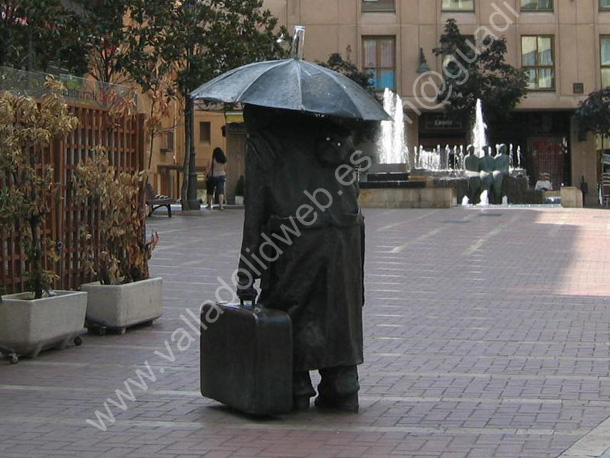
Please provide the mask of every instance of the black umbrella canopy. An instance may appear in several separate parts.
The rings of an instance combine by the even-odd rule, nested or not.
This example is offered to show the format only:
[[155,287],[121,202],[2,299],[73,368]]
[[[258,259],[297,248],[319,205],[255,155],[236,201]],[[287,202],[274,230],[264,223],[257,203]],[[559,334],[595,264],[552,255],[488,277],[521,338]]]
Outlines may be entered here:
[[190,94],[192,98],[215,102],[234,103],[238,102],[247,104],[348,118],[372,121],[380,121],[392,119],[375,98],[363,88],[343,75],[321,66],[296,58],[252,63],[227,72],[202,85]]

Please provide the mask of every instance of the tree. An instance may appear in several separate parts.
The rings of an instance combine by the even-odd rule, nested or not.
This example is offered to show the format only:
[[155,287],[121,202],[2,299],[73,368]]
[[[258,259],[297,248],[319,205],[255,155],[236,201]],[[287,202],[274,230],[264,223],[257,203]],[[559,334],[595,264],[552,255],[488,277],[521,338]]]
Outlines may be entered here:
[[448,115],[455,117],[472,117],[476,107],[476,100],[481,99],[487,114],[498,118],[504,118],[526,94],[527,76],[523,70],[515,68],[504,61],[507,50],[506,39],[488,35],[480,38],[477,45],[461,34],[455,19],[447,19],[440,41],[440,47],[434,49],[435,55],[443,57],[445,84],[439,92],[437,99],[439,103],[444,102]]
[[180,61],[178,76],[178,88],[182,99],[185,103],[184,118],[186,149],[184,157],[184,179],[182,189],[182,206],[186,209],[188,190],[195,190],[195,184],[190,182],[196,175],[187,173],[194,164],[193,116],[194,108],[193,102],[187,95],[201,84],[222,73],[249,63],[283,57],[286,51],[281,47],[279,37],[289,35],[284,27],[277,29],[277,19],[272,16],[269,10],[262,10],[263,0],[230,0],[218,1],[184,0],[181,7],[181,29],[177,35],[180,40],[176,48],[183,51]]
[[170,116],[172,107],[171,103],[176,97],[175,75],[178,69],[177,50],[172,49],[172,45],[175,41],[178,2],[174,3],[164,0],[127,0],[128,17],[123,31],[119,34],[124,38],[121,48],[113,58],[115,68],[125,72],[131,80],[139,86],[148,100],[146,126],[149,148],[147,169],[150,169],[152,158],[154,141],[165,129],[162,121]]
[[[99,0],[95,2],[79,0],[85,11],[80,37],[89,51],[90,74],[102,82],[121,82],[122,77],[127,77],[140,86],[148,101],[147,133],[149,145],[149,167],[152,156],[154,139],[166,130],[163,120],[169,118],[173,100],[184,104],[184,124],[186,143],[184,176],[188,178],[190,152],[193,148],[191,119],[194,108],[187,95],[198,86],[219,74],[246,63],[280,57],[284,52],[278,40],[281,34],[288,35],[283,27],[277,28],[277,21],[268,10],[262,10],[263,0]],[[182,201],[183,209],[187,207],[186,197],[187,179],[183,183]]]
[[353,64],[350,60],[344,60],[339,53],[332,53],[326,62],[317,62],[320,65],[342,74],[355,82],[368,91],[373,95],[371,80],[370,76],[366,73],[359,70],[357,66]]
[[13,0],[0,2],[0,66],[10,66],[31,71],[47,71],[54,67],[73,74],[81,75],[87,72],[86,52],[78,39],[77,34],[79,19],[76,14],[64,8],[61,4],[61,0]]
[[[365,89],[373,96],[377,98],[379,97],[373,90],[370,75],[359,70],[349,59],[345,60],[339,53],[334,53],[329,56],[327,62],[316,62],[321,66],[342,74],[352,80]],[[356,145],[366,141],[373,141],[377,136],[380,125],[379,122],[373,121],[353,120],[344,119],[337,121],[353,132]]]
[[[194,147],[192,117],[194,106],[187,95],[201,84],[224,72],[247,63],[274,58],[282,55],[283,50],[278,42],[279,35],[288,33],[281,27],[276,33],[277,21],[268,10],[262,10],[262,0],[186,0],[171,2],[164,0],[129,0],[129,19],[126,34],[127,41],[121,67],[145,90],[156,95],[153,103],[156,107],[170,99],[179,99],[184,105],[184,125],[186,144],[183,169],[185,178],[182,189],[182,206],[186,210],[189,170],[194,164],[189,160]],[[166,78],[169,74],[173,84],[168,84]]]
[[222,73],[249,63],[285,57],[285,53],[278,40],[282,36],[289,36],[284,27],[277,27],[277,19],[272,16],[269,10],[262,10],[263,0],[183,0],[180,9],[180,21],[176,44],[182,45],[180,58],[181,62],[178,83],[181,94],[185,95],[203,83]]
[[585,101],[580,103],[575,113],[576,118],[579,124],[579,129],[582,135],[588,131],[601,136],[610,137],[610,86],[591,93]]
[[127,28],[124,22],[131,0],[77,0],[83,11],[78,29],[79,35],[79,41],[86,50],[88,57],[88,73],[97,80],[106,83],[123,84],[127,82],[127,75],[123,72],[122,61],[123,50],[126,39]]

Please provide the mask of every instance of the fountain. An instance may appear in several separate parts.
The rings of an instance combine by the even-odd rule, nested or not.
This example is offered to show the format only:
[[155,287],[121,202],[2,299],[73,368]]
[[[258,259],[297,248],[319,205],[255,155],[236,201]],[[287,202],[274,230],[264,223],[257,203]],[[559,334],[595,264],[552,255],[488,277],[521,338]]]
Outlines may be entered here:
[[[450,200],[453,204],[468,204],[465,162],[465,145],[453,146],[448,145],[427,149],[420,145],[413,147],[410,152],[406,144],[403,103],[398,95],[386,88],[382,102],[385,109],[394,120],[382,122],[377,147],[378,163],[373,164],[366,174],[360,174],[361,189],[365,190],[365,194],[375,189],[377,193],[375,198],[364,196],[370,201],[375,199],[386,202],[386,206],[423,206],[423,195],[436,195],[428,199],[435,202],[442,201],[445,207]],[[527,178],[521,166],[522,157],[520,146],[509,145],[506,151],[509,172],[506,186],[510,191],[510,201],[517,203],[524,200],[527,188]],[[474,125],[472,131],[472,144],[474,148],[474,155],[480,159],[484,156],[484,148],[487,144],[486,126],[481,100],[477,100]],[[482,205],[489,205],[489,193],[484,193],[479,197]],[[417,202],[397,204],[396,199],[415,199]],[[394,196],[389,204],[385,195],[393,188]],[[439,197],[444,192],[453,190],[453,198]],[[491,152],[493,156],[499,149],[500,145],[494,145]]]
[[389,208],[430,207],[441,207],[448,208],[454,205],[451,194],[444,190],[426,189],[426,181],[410,179],[408,171],[411,167],[405,140],[405,129],[403,103],[400,97],[387,88],[384,93],[384,109],[393,117],[392,121],[383,121],[377,144],[377,156],[379,161],[371,166],[365,174],[360,174],[360,204],[364,207]]
[[399,95],[386,88],[384,92],[383,102],[384,110],[391,115],[393,119],[389,121],[382,121],[380,132],[377,142],[377,151],[378,163],[372,165],[365,175],[360,176],[361,188],[411,188],[422,187],[426,184],[410,182],[407,171],[409,167],[405,137],[405,129],[403,103]]

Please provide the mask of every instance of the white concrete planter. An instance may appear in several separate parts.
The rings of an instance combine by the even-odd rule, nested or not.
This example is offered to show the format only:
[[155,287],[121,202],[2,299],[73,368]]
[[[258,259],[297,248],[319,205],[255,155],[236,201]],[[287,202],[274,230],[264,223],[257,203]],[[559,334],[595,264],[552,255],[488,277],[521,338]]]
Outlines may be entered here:
[[236,195],[235,198],[235,205],[243,205],[244,203],[244,198],[245,197]]
[[81,285],[81,290],[88,292],[87,319],[95,325],[110,328],[117,328],[123,331],[128,327],[145,322],[151,322],[161,316],[163,309],[162,277],[158,277],[121,285],[102,285],[98,282]]
[[54,347],[64,348],[72,341],[80,345],[79,335],[85,332],[84,325],[87,302],[87,296],[86,292],[68,291],[55,291],[56,296],[37,299],[28,299],[32,293],[22,293],[3,296],[3,301],[0,305],[0,344],[12,348],[18,355],[36,357],[41,350]]

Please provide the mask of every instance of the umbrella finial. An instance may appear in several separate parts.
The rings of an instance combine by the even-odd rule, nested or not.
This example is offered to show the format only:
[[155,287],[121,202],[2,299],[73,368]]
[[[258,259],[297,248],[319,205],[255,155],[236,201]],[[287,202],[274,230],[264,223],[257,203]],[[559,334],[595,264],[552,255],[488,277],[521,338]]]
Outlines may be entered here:
[[301,60],[303,57],[304,46],[305,32],[305,26],[295,26],[293,39],[291,53],[291,57],[295,59]]

